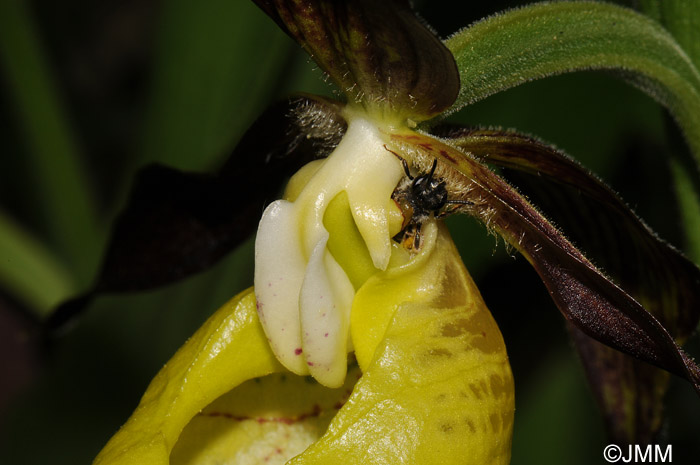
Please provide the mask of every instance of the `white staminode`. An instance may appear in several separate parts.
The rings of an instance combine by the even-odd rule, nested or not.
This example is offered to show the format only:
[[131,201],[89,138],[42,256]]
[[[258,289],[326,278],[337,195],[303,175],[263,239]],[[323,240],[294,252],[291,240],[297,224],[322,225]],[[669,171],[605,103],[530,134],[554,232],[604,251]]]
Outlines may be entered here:
[[388,212],[391,195],[403,173],[399,160],[384,148],[384,142],[376,126],[365,119],[355,118],[350,120],[347,131],[341,142],[312,177],[294,201],[278,200],[266,208],[259,225],[255,247],[255,288],[259,316],[274,353],[285,367],[296,374],[310,374],[324,385],[334,387],[342,385],[346,373],[350,311],[355,291],[345,272],[326,248],[329,235],[323,224],[323,216],[330,201],[341,191],[346,191],[354,220],[366,244],[375,267],[381,271],[387,268],[391,254]]

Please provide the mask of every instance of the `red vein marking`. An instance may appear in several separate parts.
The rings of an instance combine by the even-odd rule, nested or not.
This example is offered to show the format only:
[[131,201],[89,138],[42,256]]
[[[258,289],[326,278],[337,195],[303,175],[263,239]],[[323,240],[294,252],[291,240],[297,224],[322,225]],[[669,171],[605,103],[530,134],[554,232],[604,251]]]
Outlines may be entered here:
[[311,411],[292,417],[274,417],[270,418],[260,417],[253,417],[241,415],[237,415],[226,412],[220,412],[216,411],[212,412],[201,412],[197,415],[215,418],[224,418],[235,421],[254,421],[260,424],[271,423],[280,423],[289,425],[301,422],[309,418],[315,418],[320,416],[324,412],[318,404],[314,404]]

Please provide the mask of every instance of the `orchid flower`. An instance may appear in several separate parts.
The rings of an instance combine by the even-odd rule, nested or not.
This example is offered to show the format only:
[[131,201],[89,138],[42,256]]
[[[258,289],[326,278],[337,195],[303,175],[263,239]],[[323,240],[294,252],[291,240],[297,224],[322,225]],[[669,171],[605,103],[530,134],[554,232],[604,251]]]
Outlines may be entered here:
[[[698,100],[674,98],[686,87],[700,89],[700,74],[668,33],[657,24],[633,11],[609,5],[583,2],[535,5],[484,20],[443,43],[414,15],[405,1],[256,0],[257,5],[308,52],[340,90],[342,101],[309,96],[291,98],[262,115],[238,148],[269,166],[290,162],[297,169],[282,198],[267,206],[257,229],[255,288],[244,291],[215,313],[155,377],[134,414],[97,457],[94,464],[193,463],[430,463],[509,464],[514,408],[514,387],[503,338],[463,264],[442,219],[450,214],[468,214],[502,237],[533,265],[569,325],[614,438],[632,440],[657,431],[634,411],[618,405],[625,395],[650,403],[655,413],[671,372],[688,380],[700,393],[700,369],[679,346],[698,325],[700,270],[676,250],[656,237],[609,188],[572,159],[539,140],[510,131],[456,127],[442,123],[441,115],[525,80],[582,68],[617,69],[656,92],[675,114],[693,150],[699,151]],[[579,229],[577,238],[606,270],[606,275],[521,193],[501,175],[509,173],[557,198],[559,207],[551,210],[560,226]],[[609,23],[617,25],[619,41],[607,55],[598,53]],[[613,234],[595,228],[603,223],[618,225]],[[550,31],[567,31],[552,41]]]

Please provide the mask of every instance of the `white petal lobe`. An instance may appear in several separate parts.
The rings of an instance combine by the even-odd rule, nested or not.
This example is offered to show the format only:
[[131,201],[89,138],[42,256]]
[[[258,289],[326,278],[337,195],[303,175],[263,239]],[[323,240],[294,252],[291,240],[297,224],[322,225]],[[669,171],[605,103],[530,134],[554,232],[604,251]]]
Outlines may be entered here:
[[308,264],[300,298],[300,311],[303,349],[309,372],[321,383],[330,387],[341,386],[346,375],[350,311],[354,294],[354,289],[345,272],[326,249],[328,234],[316,245]]
[[292,372],[299,374],[308,374],[307,366],[302,355],[302,348],[299,315],[299,294],[305,273],[306,261],[302,254],[298,220],[295,205],[282,199],[268,206],[264,213],[258,228],[255,246],[255,259],[256,263],[254,281],[259,317],[274,352],[281,363]]
[[328,158],[300,171],[291,184],[293,202],[283,200],[275,202],[266,209],[259,226],[255,247],[256,253],[255,288],[260,320],[274,352],[281,363],[296,374],[310,374],[321,383],[329,387],[342,386],[347,368],[350,312],[355,291],[346,273],[327,249],[329,234],[324,225],[324,217],[329,203],[342,191],[347,192],[350,211],[377,270],[385,270],[389,264],[392,249],[388,216],[392,193],[404,173],[400,161],[385,145],[385,135],[371,122],[356,115],[349,118],[347,131],[339,144]]
[[[391,250],[387,207],[392,194],[403,173],[397,159],[382,147],[377,147],[372,162],[372,169],[361,171],[356,182],[348,183],[347,192],[353,215],[359,231],[366,243],[375,267],[383,271],[388,266]],[[367,186],[371,186],[370,190]]]

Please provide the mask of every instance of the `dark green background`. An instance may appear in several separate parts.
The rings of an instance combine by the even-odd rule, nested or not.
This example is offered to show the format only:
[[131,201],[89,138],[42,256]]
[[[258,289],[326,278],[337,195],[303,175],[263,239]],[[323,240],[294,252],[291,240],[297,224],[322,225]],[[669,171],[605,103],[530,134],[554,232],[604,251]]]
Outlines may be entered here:
[[[57,221],[48,205],[63,199],[47,198],[32,151],[36,145],[26,128],[23,104],[7,72],[7,62],[0,62],[0,208],[50,248],[71,269],[77,291],[89,286],[112,222],[126,198],[133,175],[146,163],[156,161],[186,170],[211,171],[220,166],[249,124],[268,104],[295,91],[333,95],[333,90],[305,54],[250,2],[242,0],[146,0],[85,2],[37,0],[25,3],[30,36],[37,40],[45,66],[41,72],[55,90],[61,117],[89,176],[90,197],[98,211],[96,243],[79,254],[64,247],[50,225]],[[0,292],[0,362],[0,465],[88,463],[135,407],[149,380],[194,330],[223,302],[252,283],[252,244],[250,240],[209,271],[154,292],[100,297],[73,329],[51,344],[39,346],[31,338],[17,342],[16,334],[32,334],[26,306],[9,288]],[[599,464],[606,441],[598,413],[566,334],[564,322],[530,266],[469,218],[450,218],[451,227],[466,264],[503,331],[513,364],[517,399],[512,464]],[[453,119],[470,125],[501,126],[534,134],[566,151],[608,181],[657,232],[680,248],[684,246],[666,164],[669,144],[678,143],[664,111],[649,98],[606,73],[581,73],[534,82],[486,99],[458,113]],[[688,384],[673,378],[669,398],[669,420],[663,435],[673,446],[674,463],[696,463],[699,451],[700,403]],[[443,38],[482,17],[522,2],[450,2],[417,2],[420,14]],[[69,215],[57,220],[70,232],[73,218]],[[691,354],[700,355],[697,341],[689,347]],[[28,82],[37,71],[26,68]],[[44,142],[51,145],[53,134],[46,133]]]

